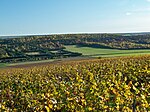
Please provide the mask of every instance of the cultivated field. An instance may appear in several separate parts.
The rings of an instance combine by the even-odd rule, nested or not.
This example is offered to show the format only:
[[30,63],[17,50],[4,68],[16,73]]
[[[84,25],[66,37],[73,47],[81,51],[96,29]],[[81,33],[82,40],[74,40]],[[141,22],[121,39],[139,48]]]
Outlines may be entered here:
[[110,49],[97,48],[87,47],[79,47],[75,45],[69,45],[65,46],[66,48],[66,50],[73,52],[83,53],[81,54],[85,56],[100,57],[109,57],[118,56],[122,56],[137,55],[146,54],[150,54],[150,49],[146,49],[132,50],[126,50]]

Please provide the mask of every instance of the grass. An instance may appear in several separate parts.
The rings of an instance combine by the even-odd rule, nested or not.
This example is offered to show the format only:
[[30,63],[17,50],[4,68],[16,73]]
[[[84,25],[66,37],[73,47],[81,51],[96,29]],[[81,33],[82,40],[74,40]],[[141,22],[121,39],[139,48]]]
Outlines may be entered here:
[[55,60],[53,59],[48,59],[50,60],[45,60],[37,61],[33,61],[23,62],[13,63],[6,65],[9,66],[14,66],[19,65],[32,64],[40,63],[51,62]]
[[0,63],[0,68],[6,67],[7,65],[8,64],[2,63]]
[[98,56],[105,57],[120,56],[136,55],[145,54],[150,54],[150,49],[146,49],[134,50],[126,50],[110,49],[95,48],[87,47],[79,47],[75,45],[67,45],[69,46],[65,46],[67,51],[69,51],[81,53],[85,56],[100,57]]
[[38,52],[28,52],[24,54],[31,55],[37,55],[41,53]]

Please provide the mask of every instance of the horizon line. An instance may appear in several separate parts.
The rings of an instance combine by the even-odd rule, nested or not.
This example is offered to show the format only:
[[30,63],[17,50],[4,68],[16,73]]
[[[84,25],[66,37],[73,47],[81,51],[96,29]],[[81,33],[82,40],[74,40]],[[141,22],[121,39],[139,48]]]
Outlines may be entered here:
[[36,36],[40,35],[38,36],[42,35],[40,36],[45,35],[55,35],[68,34],[111,34],[124,33],[150,33],[150,31],[131,31],[127,32],[73,32],[59,33],[43,33],[37,34],[39,33],[35,34],[34,33],[32,34],[12,34],[4,35],[0,35],[0,37],[8,36],[12,37],[10,36]]

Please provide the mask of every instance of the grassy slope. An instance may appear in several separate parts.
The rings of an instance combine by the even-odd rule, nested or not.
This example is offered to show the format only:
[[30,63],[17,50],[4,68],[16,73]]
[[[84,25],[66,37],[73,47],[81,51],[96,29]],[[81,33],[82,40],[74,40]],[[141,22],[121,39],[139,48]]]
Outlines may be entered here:
[[6,65],[8,66],[14,66],[19,65],[30,64],[34,64],[41,63],[50,62],[54,61],[54,59],[50,59],[48,60],[44,60],[38,61],[34,61],[22,62],[14,63]]
[[135,55],[142,54],[150,54],[150,50],[146,49],[140,50],[124,50],[110,49],[93,48],[89,47],[78,47],[74,45],[68,45],[70,46],[65,46],[66,48],[66,50],[74,52],[78,52],[81,53],[86,56],[90,56],[97,57],[99,56],[104,57],[119,56]]
[[8,64],[0,63],[0,68],[6,67],[7,65]]

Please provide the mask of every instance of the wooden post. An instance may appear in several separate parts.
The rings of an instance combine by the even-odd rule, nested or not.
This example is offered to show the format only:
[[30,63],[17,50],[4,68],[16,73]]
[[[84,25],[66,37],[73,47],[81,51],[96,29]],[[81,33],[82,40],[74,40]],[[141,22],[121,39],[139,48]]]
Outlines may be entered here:
[[133,106],[132,104],[133,110],[133,112],[136,112],[136,98],[134,98],[133,101]]

